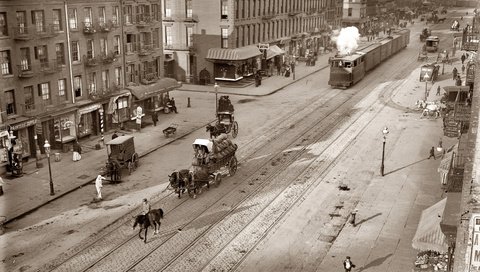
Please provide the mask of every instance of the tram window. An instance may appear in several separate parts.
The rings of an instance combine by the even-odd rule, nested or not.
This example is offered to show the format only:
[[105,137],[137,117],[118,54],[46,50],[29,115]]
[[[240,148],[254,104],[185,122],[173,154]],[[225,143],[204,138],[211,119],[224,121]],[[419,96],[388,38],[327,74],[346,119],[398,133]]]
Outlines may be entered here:
[[345,62],[345,66],[344,64],[345,68],[351,68],[352,67],[351,62]]
[[356,59],[353,63],[353,67],[356,67],[357,65],[357,61]]

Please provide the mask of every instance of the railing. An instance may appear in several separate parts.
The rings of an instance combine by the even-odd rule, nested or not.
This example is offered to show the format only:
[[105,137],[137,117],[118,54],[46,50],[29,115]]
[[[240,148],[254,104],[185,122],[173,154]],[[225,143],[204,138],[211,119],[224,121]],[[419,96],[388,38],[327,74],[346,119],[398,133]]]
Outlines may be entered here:
[[19,78],[29,78],[35,76],[37,72],[41,72],[45,74],[55,73],[61,70],[62,66],[57,59],[53,59],[49,60],[40,60],[40,63],[34,65],[30,63],[25,62],[21,62],[21,64],[17,65],[18,75]]
[[139,27],[145,27],[150,25],[154,22],[152,16],[148,14],[137,14],[135,17],[135,21],[134,23]]
[[118,56],[115,52],[112,51],[108,53],[101,53],[100,56],[101,59],[104,64],[108,64],[112,63],[116,61]]
[[88,96],[90,99],[95,100],[103,99],[104,98],[109,97],[118,90],[119,90],[119,86],[116,86],[118,85],[112,83],[112,86],[108,88],[97,88],[94,90],[89,89],[91,88],[87,88]]
[[152,72],[148,73],[147,71],[140,71],[140,80],[141,84],[146,85],[151,84],[157,81],[158,79],[158,75],[156,72]]
[[91,57],[84,55],[83,58],[84,65],[88,67],[92,67],[97,66],[100,62],[101,60],[99,58],[95,57]]
[[99,22],[98,25],[98,29],[102,32],[108,32],[112,30],[112,29],[116,27],[114,23],[110,20],[106,22]]
[[86,34],[91,34],[96,33],[96,30],[94,26],[93,22],[83,22],[83,32]]
[[38,38],[48,38],[56,36],[60,30],[58,25],[50,24],[51,25],[46,25],[42,27],[32,26],[26,27],[28,26],[18,26],[13,28],[13,33],[14,39],[19,40],[28,40]]
[[57,59],[50,59],[52,60],[45,61],[41,61],[40,67],[40,71],[47,74],[51,73],[55,73],[61,70],[61,67],[58,63]]
[[124,49],[126,54],[131,54],[137,52],[138,48],[138,44],[136,43],[126,43],[125,45],[125,49]]
[[140,56],[144,56],[152,54],[154,51],[153,44],[140,44],[139,47],[138,53]]
[[34,75],[32,64],[24,62],[19,65],[17,65],[18,75],[19,78],[26,78],[33,77]]
[[188,46],[187,44],[179,43],[175,43],[171,44],[163,44],[163,48],[165,49],[174,50],[186,50],[184,51],[190,50],[191,47],[194,47],[192,46]]

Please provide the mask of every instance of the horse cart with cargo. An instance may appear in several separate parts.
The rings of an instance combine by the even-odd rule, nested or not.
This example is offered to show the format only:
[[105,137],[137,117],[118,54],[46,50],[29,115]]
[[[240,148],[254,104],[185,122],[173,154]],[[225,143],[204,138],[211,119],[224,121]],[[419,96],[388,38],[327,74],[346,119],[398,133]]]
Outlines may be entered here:
[[121,173],[122,169],[127,169],[129,174],[133,171],[138,167],[139,156],[135,149],[134,141],[134,137],[130,135],[123,135],[125,136],[120,136],[106,143],[107,149],[107,154],[108,158],[106,164],[106,175],[111,177],[111,182],[117,182],[121,180]]

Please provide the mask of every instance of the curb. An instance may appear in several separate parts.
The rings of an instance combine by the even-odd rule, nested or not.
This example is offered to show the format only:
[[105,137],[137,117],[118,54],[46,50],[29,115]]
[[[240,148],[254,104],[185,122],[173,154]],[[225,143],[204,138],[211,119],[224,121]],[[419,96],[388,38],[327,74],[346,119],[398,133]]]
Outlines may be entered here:
[[[54,201],[55,200],[68,194],[95,181],[95,178],[83,183],[73,188],[61,193],[62,194],[57,194],[52,198],[45,202],[33,208],[14,217],[0,222],[0,228],[5,225],[15,220],[23,217]],[[194,129],[178,136],[177,138],[172,138],[164,143],[150,149],[146,150],[143,154],[139,155],[139,159],[173,142],[177,139],[182,138],[191,134],[201,128],[214,121],[214,120],[201,126],[200,128]]]

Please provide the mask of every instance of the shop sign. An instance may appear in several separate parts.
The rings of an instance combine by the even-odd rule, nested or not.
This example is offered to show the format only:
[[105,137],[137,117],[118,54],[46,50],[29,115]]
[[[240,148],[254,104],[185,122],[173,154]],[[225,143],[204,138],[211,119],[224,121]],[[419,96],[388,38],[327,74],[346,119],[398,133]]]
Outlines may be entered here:
[[38,119],[30,119],[32,120],[27,120],[27,121],[16,124],[14,124],[10,125],[10,129],[13,130],[19,130],[36,124],[37,120]]
[[480,266],[480,214],[473,214],[470,223],[470,227],[468,228],[472,230],[469,244],[471,247],[469,262],[469,267],[474,269],[478,269]]
[[0,138],[5,137],[7,137],[9,135],[8,132],[9,131],[0,131]]
[[93,111],[97,110],[101,108],[101,104],[94,104],[87,107],[83,108],[82,108],[78,110],[79,114],[81,115],[92,112]]

